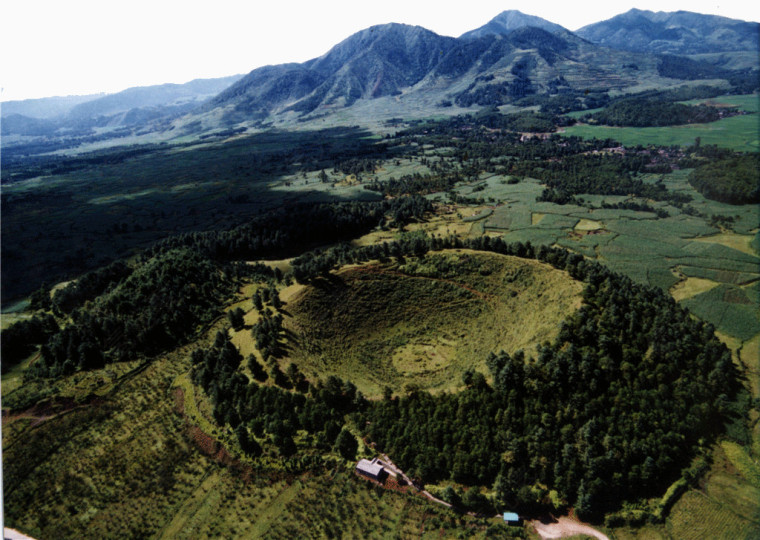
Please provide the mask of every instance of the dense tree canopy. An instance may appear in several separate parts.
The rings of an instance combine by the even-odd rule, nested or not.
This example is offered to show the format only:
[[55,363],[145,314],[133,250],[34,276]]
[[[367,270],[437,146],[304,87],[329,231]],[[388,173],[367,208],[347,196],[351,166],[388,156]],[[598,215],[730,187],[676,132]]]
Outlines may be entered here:
[[148,259],[110,290],[82,308],[76,308],[71,314],[71,323],[51,335],[43,346],[41,359],[32,368],[37,375],[52,376],[71,373],[79,369],[91,369],[101,367],[111,361],[134,359],[142,355],[150,356],[181,343],[196,332],[198,325],[207,323],[217,316],[222,302],[231,294],[236,278],[249,272],[243,265],[220,265],[190,249],[167,250]]
[[[542,485],[555,490],[567,501],[585,510],[605,511],[614,508],[621,500],[651,494],[678,476],[680,466],[687,465],[700,438],[709,439],[721,430],[729,401],[738,388],[729,351],[715,338],[713,327],[694,320],[664,292],[634,284],[630,280],[556,250],[541,248],[535,255],[586,281],[583,308],[566,321],[556,342],[542,346],[537,358],[527,358],[521,353],[492,355],[487,361],[493,382],[489,386],[483,376],[469,376],[465,392],[435,396],[418,392],[397,400],[385,401],[367,410],[367,433],[380,448],[395,456],[401,465],[424,481],[448,479],[471,485],[497,484],[504,503],[536,504],[536,493],[523,490],[525,486]],[[496,241],[487,247],[501,252],[505,247]]]
[[735,115],[741,112],[734,108],[721,108],[705,105],[688,105],[665,101],[641,98],[634,98],[617,102],[599,112],[588,115],[583,119],[589,122],[615,126],[650,127],[665,126],[712,122],[722,118]]
[[756,154],[733,154],[714,161],[701,164],[692,172],[689,178],[690,184],[707,198],[731,204],[752,204],[760,202],[760,157]]
[[195,249],[217,260],[246,260],[269,257],[285,257],[294,255],[314,246],[348,239],[366,232],[389,221],[399,225],[420,218],[433,207],[430,202],[418,196],[398,198],[390,201],[311,204],[302,204],[279,208],[265,213],[243,225],[229,230],[193,233],[175,236],[160,242],[147,251],[146,256],[170,249],[182,247]]

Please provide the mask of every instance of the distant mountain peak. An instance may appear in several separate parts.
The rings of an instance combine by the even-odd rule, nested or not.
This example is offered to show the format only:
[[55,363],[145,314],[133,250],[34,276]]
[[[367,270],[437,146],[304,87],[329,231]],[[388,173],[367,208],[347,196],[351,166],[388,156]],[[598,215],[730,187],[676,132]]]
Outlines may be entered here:
[[[201,112],[209,123],[226,127],[240,124],[262,126],[319,120],[337,111],[354,107],[355,114],[368,115],[401,114],[418,115],[453,106],[464,108],[515,103],[532,94],[554,94],[562,92],[619,90],[635,86],[640,80],[659,81],[664,78],[659,57],[617,50],[611,45],[603,47],[556,24],[516,10],[507,10],[497,15],[486,24],[457,38],[442,36],[423,27],[397,23],[379,24],[356,32],[320,56],[299,64],[285,64],[255,69],[205,105]],[[676,14],[632,10],[620,16],[632,23],[614,23],[625,32],[629,26],[635,30],[632,38],[656,34],[666,53],[673,54],[667,47],[676,47],[703,33],[706,23],[715,20],[684,12]]]
[[476,39],[488,35],[507,35],[516,30],[525,27],[536,27],[553,33],[567,30],[564,27],[539,17],[531,15],[525,14],[517,10],[505,10],[496,16],[483,26],[460,35],[460,39]]
[[736,51],[753,51],[756,55],[759,45],[760,27],[758,23],[742,21],[720,16],[708,15],[686,11],[671,12],[639,10],[634,8],[610,19],[589,25],[577,30],[576,34],[596,44],[634,52],[680,54],[684,55]]

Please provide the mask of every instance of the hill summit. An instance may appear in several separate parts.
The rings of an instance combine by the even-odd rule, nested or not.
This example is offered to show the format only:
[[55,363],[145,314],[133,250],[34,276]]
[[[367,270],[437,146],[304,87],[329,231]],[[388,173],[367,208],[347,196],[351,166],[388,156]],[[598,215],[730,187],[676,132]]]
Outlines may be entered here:
[[412,86],[425,76],[456,43],[454,38],[443,37],[421,27],[394,23],[371,27],[356,33],[335,46],[324,55],[301,64],[287,64],[256,69],[211,101],[208,108],[233,105],[234,111],[243,115],[265,116],[270,112],[295,111],[302,114],[310,112],[319,106],[350,106],[359,99],[400,94],[402,88]]
[[562,31],[566,31],[564,27],[539,17],[525,14],[517,10],[505,10],[484,25],[476,29],[467,32],[461,35],[459,39],[474,39],[489,35],[507,35],[516,30],[525,27],[537,27],[552,33]]

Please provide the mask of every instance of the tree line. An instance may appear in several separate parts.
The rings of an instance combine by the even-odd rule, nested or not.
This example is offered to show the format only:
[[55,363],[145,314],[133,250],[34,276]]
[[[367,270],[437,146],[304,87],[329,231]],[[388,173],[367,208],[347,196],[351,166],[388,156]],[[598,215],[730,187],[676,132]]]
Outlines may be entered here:
[[49,336],[41,347],[41,357],[30,369],[31,376],[56,377],[77,371],[99,368],[110,362],[131,360],[142,357],[150,357],[184,342],[195,334],[199,326],[208,323],[218,315],[221,306],[234,291],[239,279],[253,271],[242,264],[219,264],[190,249],[176,249],[157,254],[136,267],[134,271],[110,290],[70,313],[70,322]]
[[713,122],[722,118],[738,115],[742,112],[736,108],[718,107],[703,105],[688,105],[680,103],[642,98],[635,98],[619,101],[598,112],[583,117],[584,122],[616,126],[645,127],[654,127]]
[[254,218],[247,223],[229,230],[188,233],[171,237],[159,242],[145,252],[143,258],[168,249],[191,248],[217,260],[248,260],[271,257],[282,258],[294,255],[318,245],[341,241],[366,233],[378,226],[394,224],[398,225],[421,219],[432,207],[430,202],[418,196],[371,202],[356,202],[314,204],[304,203],[274,209]]
[[240,278],[260,274],[273,279],[278,272],[261,265],[246,265],[237,261],[269,256],[284,257],[319,243],[339,241],[384,225],[398,226],[423,217],[432,208],[430,202],[416,195],[385,201],[302,205],[274,210],[260,215],[244,225],[230,230],[179,235],[160,241],[144,252],[135,264],[119,261],[86,274],[51,295],[46,287],[33,295],[33,307],[48,314],[12,326],[3,332],[4,365],[9,366],[29,355],[36,345],[41,345],[41,357],[29,372],[30,376],[54,377],[80,370],[99,368],[110,362],[152,356],[187,341],[199,327],[219,316],[225,299],[233,293]]
[[727,153],[724,157],[705,163],[701,163],[689,176],[689,183],[707,198],[734,205],[760,203],[760,183],[758,176],[760,169],[760,157],[756,154]]

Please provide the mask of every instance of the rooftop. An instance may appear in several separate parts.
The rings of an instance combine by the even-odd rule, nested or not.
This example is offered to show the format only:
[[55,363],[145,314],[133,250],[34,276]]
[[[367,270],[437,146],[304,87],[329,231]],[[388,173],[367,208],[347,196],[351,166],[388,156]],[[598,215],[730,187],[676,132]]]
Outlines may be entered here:
[[374,476],[378,476],[383,470],[383,466],[374,459],[370,461],[366,459],[361,459],[357,464],[356,469],[365,472]]

